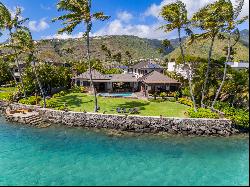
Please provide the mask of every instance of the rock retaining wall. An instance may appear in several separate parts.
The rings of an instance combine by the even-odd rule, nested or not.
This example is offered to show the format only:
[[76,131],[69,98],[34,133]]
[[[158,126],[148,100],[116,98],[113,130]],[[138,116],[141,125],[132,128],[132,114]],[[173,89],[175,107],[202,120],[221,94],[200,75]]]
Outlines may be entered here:
[[40,113],[40,117],[42,118],[44,122],[59,124],[62,124],[66,126],[75,127],[103,128],[132,132],[139,133],[151,133],[166,132],[172,134],[192,135],[203,136],[228,136],[239,133],[239,130],[234,126],[230,120],[224,119],[203,119],[181,118],[171,118],[132,116],[120,115],[97,114],[95,113],[85,113],[71,112],[59,111],[48,109],[43,109],[39,107],[30,106],[15,104],[8,105],[13,109],[24,108],[30,108]]

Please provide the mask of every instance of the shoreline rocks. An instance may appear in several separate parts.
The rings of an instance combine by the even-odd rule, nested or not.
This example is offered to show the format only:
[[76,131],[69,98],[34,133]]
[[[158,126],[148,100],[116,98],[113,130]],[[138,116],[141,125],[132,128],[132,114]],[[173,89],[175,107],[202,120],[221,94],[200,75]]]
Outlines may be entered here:
[[[10,104],[9,107],[13,109],[25,108],[34,110],[34,111],[38,112],[40,117],[45,124],[59,124],[70,127],[79,127],[101,129],[107,129],[116,130],[121,132],[144,133],[149,133],[156,134],[162,132],[167,133],[173,135],[182,135],[187,136],[191,135],[198,136],[229,136],[237,134],[242,133],[230,120],[224,119],[204,119],[182,118],[149,117],[145,116],[116,115],[92,113],[70,112],[51,110],[53,109],[44,109],[39,107],[15,104]],[[0,102],[0,108],[4,108],[2,106]]]

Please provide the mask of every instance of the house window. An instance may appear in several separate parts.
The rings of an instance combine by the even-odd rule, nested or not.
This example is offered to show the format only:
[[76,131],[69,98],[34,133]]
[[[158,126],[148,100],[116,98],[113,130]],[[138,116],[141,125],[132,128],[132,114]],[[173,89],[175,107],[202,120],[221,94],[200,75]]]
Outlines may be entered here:
[[77,84],[76,82],[77,86],[80,86],[80,80],[77,80]]
[[137,73],[137,69],[135,69],[135,73]]
[[147,70],[145,70],[145,74],[147,74]]
[[90,86],[90,83],[88,82],[83,82],[83,86],[88,87]]

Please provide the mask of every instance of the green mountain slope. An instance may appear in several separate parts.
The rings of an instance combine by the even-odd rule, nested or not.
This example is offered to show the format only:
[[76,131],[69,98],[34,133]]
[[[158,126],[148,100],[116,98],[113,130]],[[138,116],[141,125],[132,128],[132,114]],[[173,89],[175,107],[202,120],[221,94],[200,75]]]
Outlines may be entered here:
[[[93,58],[97,58],[101,60],[106,60],[105,52],[101,48],[102,45],[106,45],[113,55],[114,55],[120,52],[122,56],[122,61],[129,60],[125,53],[128,50],[131,54],[133,59],[148,58],[161,58],[175,49],[171,46],[169,49],[164,51],[164,54],[159,54],[158,50],[161,46],[161,40],[155,40],[145,39],[134,36],[107,36],[105,37],[97,37],[91,38],[91,52]],[[39,55],[41,59],[47,60],[51,60],[56,62],[60,62],[66,59],[77,61],[81,60],[81,59],[85,58],[86,52],[86,43],[84,39],[77,39],[57,40],[42,40],[37,42],[40,53]],[[68,49],[69,47],[72,51],[72,53],[66,53],[64,49]]]
[[245,29],[240,32],[241,36],[241,41],[245,46],[249,47],[249,30]]
[[[207,58],[208,53],[210,45],[210,40],[198,40],[200,41],[195,41],[193,44],[189,45],[188,46],[187,42],[184,43],[186,54],[203,58]],[[234,61],[249,61],[249,48],[241,42],[238,42],[235,47],[236,54],[234,56]],[[215,42],[214,47],[212,58],[217,59],[221,58],[226,56],[225,51],[223,51],[224,47],[228,46],[226,40],[222,41],[217,39]],[[177,59],[180,54],[180,50],[181,49],[177,48],[169,54],[167,56],[168,59]]]

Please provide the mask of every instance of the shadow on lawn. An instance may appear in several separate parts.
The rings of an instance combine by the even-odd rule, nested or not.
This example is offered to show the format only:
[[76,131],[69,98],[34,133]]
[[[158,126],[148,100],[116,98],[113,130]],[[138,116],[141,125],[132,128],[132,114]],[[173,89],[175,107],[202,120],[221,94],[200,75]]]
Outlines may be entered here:
[[82,101],[79,97],[80,96],[74,95],[68,95],[57,99],[57,101],[61,103],[65,103],[69,106],[80,107],[83,103],[87,103],[92,102],[92,100],[85,102]]
[[[149,105],[151,103],[147,102],[149,103],[144,103],[136,101],[129,101],[131,102],[127,102],[123,104],[117,105],[117,107],[124,108],[128,109],[137,107],[138,108],[140,109],[138,110],[145,110],[145,106]],[[116,110],[116,109],[117,108],[113,109]]]

